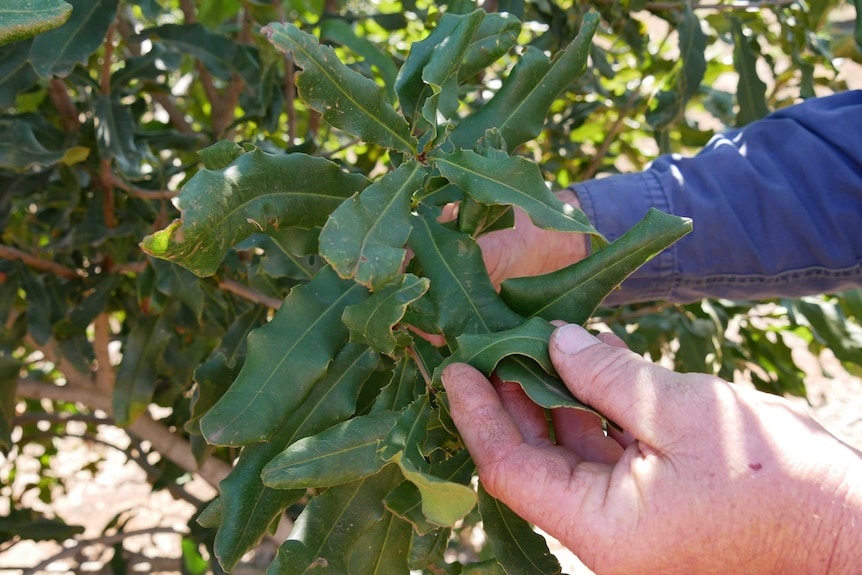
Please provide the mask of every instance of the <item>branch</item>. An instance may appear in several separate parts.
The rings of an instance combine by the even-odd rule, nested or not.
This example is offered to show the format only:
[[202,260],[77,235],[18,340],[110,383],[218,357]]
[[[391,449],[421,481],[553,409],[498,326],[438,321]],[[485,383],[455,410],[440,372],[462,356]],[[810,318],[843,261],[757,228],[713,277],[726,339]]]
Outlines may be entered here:
[[282,304],[282,300],[266,295],[252,288],[234,280],[219,280],[218,285],[222,290],[227,291],[256,303],[262,304],[276,310],[280,308]]
[[77,279],[81,277],[77,271],[52,261],[39,258],[16,248],[0,244],[0,258],[11,260],[20,260],[29,267],[42,271],[48,272],[67,279]]
[[[126,431],[150,442],[152,449],[190,473],[196,473],[213,486],[217,487],[220,481],[226,477],[232,468],[224,461],[211,457],[198,466],[190,445],[187,441],[144,413],[125,429]],[[19,378],[16,396],[32,399],[48,399],[59,401],[76,402],[110,413],[111,407],[110,398],[91,386],[89,389],[71,385],[60,386],[48,383]]]
[[65,82],[59,78],[55,78],[50,81],[49,88],[49,96],[55,108],[59,112],[63,127],[66,132],[75,132],[80,126],[77,107],[69,95]]
[[61,559],[75,555],[79,553],[81,549],[92,546],[97,545],[111,546],[132,537],[144,535],[149,535],[163,533],[174,533],[178,535],[184,535],[185,533],[171,527],[152,527],[133,531],[116,533],[112,535],[106,535],[90,539],[85,539],[75,540],[73,545],[65,548],[31,568],[25,571],[25,575],[37,575],[46,571],[48,566]]

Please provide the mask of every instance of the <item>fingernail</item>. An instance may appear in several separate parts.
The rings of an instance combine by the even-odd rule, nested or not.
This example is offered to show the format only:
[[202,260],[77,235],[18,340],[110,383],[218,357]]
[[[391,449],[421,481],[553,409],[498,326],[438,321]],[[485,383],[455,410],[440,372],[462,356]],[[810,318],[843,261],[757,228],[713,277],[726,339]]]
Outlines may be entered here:
[[575,324],[569,324],[560,328],[555,332],[554,341],[554,346],[561,352],[565,354],[573,354],[585,348],[601,342],[582,327]]

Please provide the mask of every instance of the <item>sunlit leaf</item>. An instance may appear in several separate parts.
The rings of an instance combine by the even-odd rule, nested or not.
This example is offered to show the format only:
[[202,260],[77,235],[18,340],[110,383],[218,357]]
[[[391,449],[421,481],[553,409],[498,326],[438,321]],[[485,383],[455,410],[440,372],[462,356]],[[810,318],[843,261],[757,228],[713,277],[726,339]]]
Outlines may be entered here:
[[173,261],[201,276],[213,275],[229,248],[256,232],[278,231],[290,227],[310,228],[323,225],[331,212],[346,198],[366,187],[368,180],[362,176],[344,173],[335,163],[301,154],[273,155],[257,150],[242,155],[226,168],[218,170],[201,170],[186,184],[176,202],[182,213],[182,218],[160,231],[146,237],[141,245],[146,252],[154,256]]
[[249,355],[235,383],[201,420],[201,430],[211,444],[235,446],[267,440],[291,414],[285,408],[286,398],[299,403],[308,394],[316,380],[323,376],[329,363],[348,338],[347,330],[341,322],[341,316],[345,307],[366,297],[368,290],[354,283],[341,280],[331,269],[325,268],[310,283],[293,289],[271,322],[251,333],[248,339]]
[[109,27],[115,18],[119,0],[66,0],[73,8],[71,14],[62,26],[38,35],[33,42],[30,53],[30,63],[41,78],[48,79],[54,76],[65,77],[69,75],[77,64],[86,64],[87,60],[102,44]]
[[392,148],[408,153],[416,154],[416,143],[405,120],[387,103],[382,90],[375,82],[347,68],[337,57],[331,48],[319,44],[317,39],[291,24],[273,23],[261,30],[280,51],[291,53],[298,66],[303,69],[296,80],[300,96],[309,106],[322,114],[324,119],[332,125],[367,141],[388,148]]
[[403,274],[400,282],[388,285],[379,291],[375,292],[364,301],[346,308],[342,318],[350,333],[351,341],[367,344],[377,351],[392,356],[396,346],[411,341],[405,332],[393,332],[393,327],[402,319],[409,304],[423,295],[428,289],[430,282],[427,278],[419,278],[411,274]]
[[334,211],[320,233],[320,250],[322,255],[343,278],[355,278],[357,282],[375,290],[381,288],[400,272],[406,255],[404,246],[411,229],[409,217],[411,196],[420,186],[426,174],[424,166],[417,162],[409,162],[402,165],[343,203]]
[[692,225],[690,219],[669,215],[652,208],[641,222],[607,247],[572,265],[556,272],[530,278],[516,278],[504,281],[501,290],[501,295],[513,310],[526,316],[543,317],[549,321],[558,320],[581,324],[589,318],[603,299],[627,277],[647,261],[691,230]]
[[0,45],[22,40],[58,27],[65,23],[71,15],[72,7],[69,3],[62,0],[5,0],[4,4],[0,9]]
[[475,75],[496,61],[513,47],[521,28],[521,24],[516,17],[509,13],[493,12],[485,15],[466,52],[458,72],[458,81],[463,81]]

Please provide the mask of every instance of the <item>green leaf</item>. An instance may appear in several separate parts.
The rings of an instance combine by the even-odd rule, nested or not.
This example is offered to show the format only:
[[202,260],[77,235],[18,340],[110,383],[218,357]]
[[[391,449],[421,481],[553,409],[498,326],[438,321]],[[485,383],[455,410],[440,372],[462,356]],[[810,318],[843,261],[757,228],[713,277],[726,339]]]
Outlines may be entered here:
[[292,24],[273,23],[261,30],[280,51],[292,54],[297,65],[304,70],[297,76],[297,85],[300,96],[310,107],[320,112],[328,123],[340,129],[385,148],[391,148],[416,155],[416,143],[405,120],[390,107],[383,95],[383,90],[373,81],[351,70],[341,63],[330,47],[320,45],[315,37],[302,31]]
[[227,167],[238,158],[247,152],[243,147],[236,143],[228,140],[219,140],[219,141],[197,152],[198,156],[206,169],[213,170],[219,170]]
[[195,385],[192,389],[190,401],[191,406],[191,416],[184,425],[184,429],[189,433],[195,435],[201,435],[199,420],[224,394],[236,378],[242,365],[230,365],[224,354],[218,353],[212,358],[198,366],[194,372],[194,379]]
[[363,58],[368,63],[376,68],[382,80],[387,101],[394,103],[395,99],[394,87],[398,71],[392,57],[366,38],[357,35],[352,26],[346,21],[340,18],[325,18],[320,25],[320,39],[325,40],[332,40],[348,48]]
[[413,231],[408,242],[415,255],[424,275],[432,281],[428,294],[438,310],[437,320],[441,331],[450,340],[463,333],[480,333],[498,331],[519,325],[524,319],[509,309],[499,297],[488,277],[480,249],[473,239],[463,233],[450,230],[438,223],[431,212],[425,211],[414,219]]
[[127,337],[123,347],[123,357],[118,369],[112,399],[113,417],[119,426],[126,426],[133,422],[139,415],[145,411],[152,397],[158,376],[158,362],[171,338],[171,326],[175,314],[167,312],[158,317],[143,318]]
[[220,483],[220,505],[224,511],[222,521],[216,536],[215,549],[221,564],[230,571],[249,550],[255,546],[265,534],[268,526],[291,504],[304,494],[305,490],[279,490],[265,487],[261,478],[262,469],[275,456],[296,440],[318,433],[350,417],[354,412],[359,391],[365,382],[374,374],[378,356],[363,346],[348,343],[335,358],[325,377],[318,381],[305,400],[292,402],[288,396],[284,409],[292,415],[269,441],[244,448],[238,462],[227,478]]
[[854,28],[854,37],[858,50],[862,51],[862,0],[854,0],[855,10],[856,8],[856,14]]
[[23,172],[39,167],[47,167],[62,163],[68,165],[79,163],[87,158],[90,150],[86,147],[74,146],[64,150],[50,150],[43,146],[37,139],[32,125],[24,121],[0,121],[0,167]]
[[527,213],[534,224],[544,229],[598,234],[583,212],[557,199],[547,187],[538,165],[522,157],[490,158],[468,150],[462,150],[451,153],[436,153],[431,158],[444,176],[462,189],[475,200],[487,205],[513,205],[521,207]]
[[154,269],[156,276],[156,289],[168,296],[181,302],[190,308],[199,321],[203,312],[205,297],[198,278],[190,272],[173,263],[156,259],[151,259],[150,264]]
[[48,31],[63,25],[70,18],[72,11],[72,5],[62,0],[4,0],[4,4],[0,9],[0,45],[23,40]]
[[244,80],[247,86],[255,86],[260,80],[260,64],[256,48],[239,43],[227,36],[211,32],[200,24],[168,24],[143,31],[140,37],[161,40],[158,44],[182,55],[190,55],[198,60],[217,78],[226,82],[232,81],[234,72]]
[[508,13],[493,12],[485,15],[468,48],[458,71],[459,83],[482,71],[500,58],[514,46],[521,28],[521,24],[516,17]]
[[692,10],[690,4],[686,4],[683,13],[683,18],[678,27],[679,35],[679,46],[682,63],[682,71],[678,80],[684,103],[688,100],[697,93],[706,71],[705,49],[707,42],[707,35],[703,32],[699,18]]
[[351,341],[367,344],[377,351],[392,356],[397,345],[409,344],[410,337],[402,331],[394,333],[393,328],[404,316],[407,306],[420,297],[429,289],[430,281],[426,278],[419,278],[411,274],[404,274],[398,283],[389,284],[381,290],[373,293],[368,299],[345,309],[342,319],[349,330]]
[[425,100],[422,106],[422,116],[432,126],[436,126],[438,114],[448,119],[456,112],[459,106],[457,89],[458,69],[485,14],[484,10],[476,10],[467,15],[459,16],[444,14],[443,18],[458,18],[458,22],[443,42],[434,47],[430,57],[422,72],[422,81],[431,88],[431,94]]
[[16,394],[18,379],[22,365],[19,360],[0,351],[0,453],[6,454],[11,446],[11,434],[13,426],[12,420],[15,416],[16,400]]
[[391,379],[387,385],[381,390],[372,407],[371,413],[376,413],[382,411],[400,411],[406,407],[422,394],[425,388],[424,382],[420,381],[416,363],[410,358],[405,356],[396,363]]
[[464,566],[460,574],[461,575],[506,575],[506,572],[495,557],[481,562],[469,564]]
[[354,418],[329,428],[322,432],[295,442],[269,462],[262,471],[262,479],[265,485],[279,489],[312,488],[343,484],[376,474],[386,464],[378,455],[379,444],[386,438],[398,419],[398,414],[391,412],[382,412]]
[[364,533],[382,519],[384,512],[382,502],[387,493],[401,481],[401,475],[395,465],[388,465],[377,475],[351,483],[333,487],[310,501],[298,518],[289,539],[283,543],[267,573],[271,575],[297,575],[318,569],[330,573],[348,573],[347,564],[349,556]]
[[24,93],[37,82],[38,78],[29,63],[29,56],[30,42],[16,42],[8,46],[0,47],[0,109],[11,107],[15,104],[17,95]]
[[202,432],[209,442],[217,445],[238,446],[268,439],[290,415],[284,404],[286,397],[298,403],[306,397],[316,381],[323,376],[332,358],[347,340],[348,334],[340,319],[344,308],[365,298],[368,291],[355,283],[342,280],[329,268],[324,268],[311,282],[293,289],[270,323],[252,332],[248,338],[249,353],[237,380],[226,393],[201,420]]
[[529,524],[513,512],[503,503],[489,495],[480,484],[479,489],[479,510],[482,517],[484,530],[496,554],[497,560],[506,572],[511,575],[526,573],[553,575],[561,573],[560,563],[550,552],[544,537],[533,531]]
[[468,363],[487,375],[493,372],[500,360],[513,354],[528,357],[534,360],[549,374],[555,374],[548,352],[548,341],[555,327],[542,318],[533,318],[512,329],[493,333],[475,334],[465,334],[457,338],[458,347],[456,352],[444,361],[438,369],[438,374],[444,366],[454,362]]
[[291,227],[307,229],[323,225],[331,212],[347,197],[365,188],[369,181],[362,176],[344,173],[334,162],[301,154],[278,156],[255,150],[239,157],[227,168],[216,170],[201,170],[186,184],[176,203],[182,213],[182,220],[176,220],[166,228],[145,238],[140,247],[151,255],[173,261],[202,277],[214,274],[229,248],[256,232],[276,232]]
[[68,0],[74,9],[68,19],[62,26],[41,34],[34,39],[30,53],[30,62],[37,74],[44,79],[49,79],[55,76],[64,77],[69,76],[77,64],[86,64],[87,60],[102,44],[108,29],[115,19],[119,0]]
[[563,382],[555,375],[549,374],[538,364],[530,359],[513,355],[502,359],[497,366],[496,374],[502,381],[517,382],[533,402],[546,409],[567,408],[581,409],[595,413],[604,419],[602,415],[576,399]]
[[[452,529],[439,528],[425,535],[419,535],[414,529],[409,546],[408,565],[410,569],[421,570],[442,560],[447,549]],[[413,486],[408,481],[404,483]]]
[[690,219],[669,215],[652,208],[643,220],[610,245],[583,260],[556,272],[530,278],[516,278],[504,281],[501,290],[501,295],[512,309],[523,315],[543,317],[549,321],[558,320],[581,324],[589,318],[603,299],[636,269],[691,230]]
[[765,116],[769,113],[766,97],[766,85],[758,76],[756,68],[757,56],[749,43],[756,41],[746,36],[738,19],[732,19],[732,33],[734,41],[734,67],[739,75],[739,79],[736,92],[736,97],[739,108],[736,119],[737,126],[740,127]]
[[599,14],[591,10],[584,17],[580,31],[574,40],[551,60],[538,48],[529,47],[493,98],[478,111],[460,122],[450,136],[451,141],[458,148],[470,149],[488,128],[498,127],[511,151],[540,134],[549,109],[556,98],[577,77],[585,71],[592,37],[599,24]]
[[408,551],[412,536],[412,527],[409,523],[388,512],[384,512],[383,518],[366,531],[355,544],[350,554],[347,573],[352,573],[372,575],[384,575],[408,573]]
[[332,214],[320,234],[320,253],[344,279],[353,278],[358,282],[374,290],[378,290],[400,273],[406,254],[404,245],[410,233],[410,203],[412,195],[421,185],[428,171],[419,162],[409,162],[403,164],[340,205]]
[[134,139],[136,125],[129,106],[121,102],[117,96],[103,96],[96,98],[95,114],[96,118],[96,134],[100,153],[103,158],[114,161],[122,174],[129,178],[136,179],[142,177],[141,167],[143,160],[143,156]]

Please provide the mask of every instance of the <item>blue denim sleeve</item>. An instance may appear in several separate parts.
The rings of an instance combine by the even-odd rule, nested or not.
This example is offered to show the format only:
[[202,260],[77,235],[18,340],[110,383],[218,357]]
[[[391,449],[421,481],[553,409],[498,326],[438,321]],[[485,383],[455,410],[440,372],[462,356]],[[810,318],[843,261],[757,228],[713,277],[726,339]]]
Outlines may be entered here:
[[645,172],[621,175],[575,184],[574,189],[591,222],[610,240],[615,240],[644,216],[650,207],[692,218],[694,231],[630,276],[604,303],[610,305],[662,299],[674,302],[688,302],[703,298],[761,299],[833,292],[862,286],[862,91],[850,91],[785,108],[741,129],[716,136],[696,157],[661,156]]

